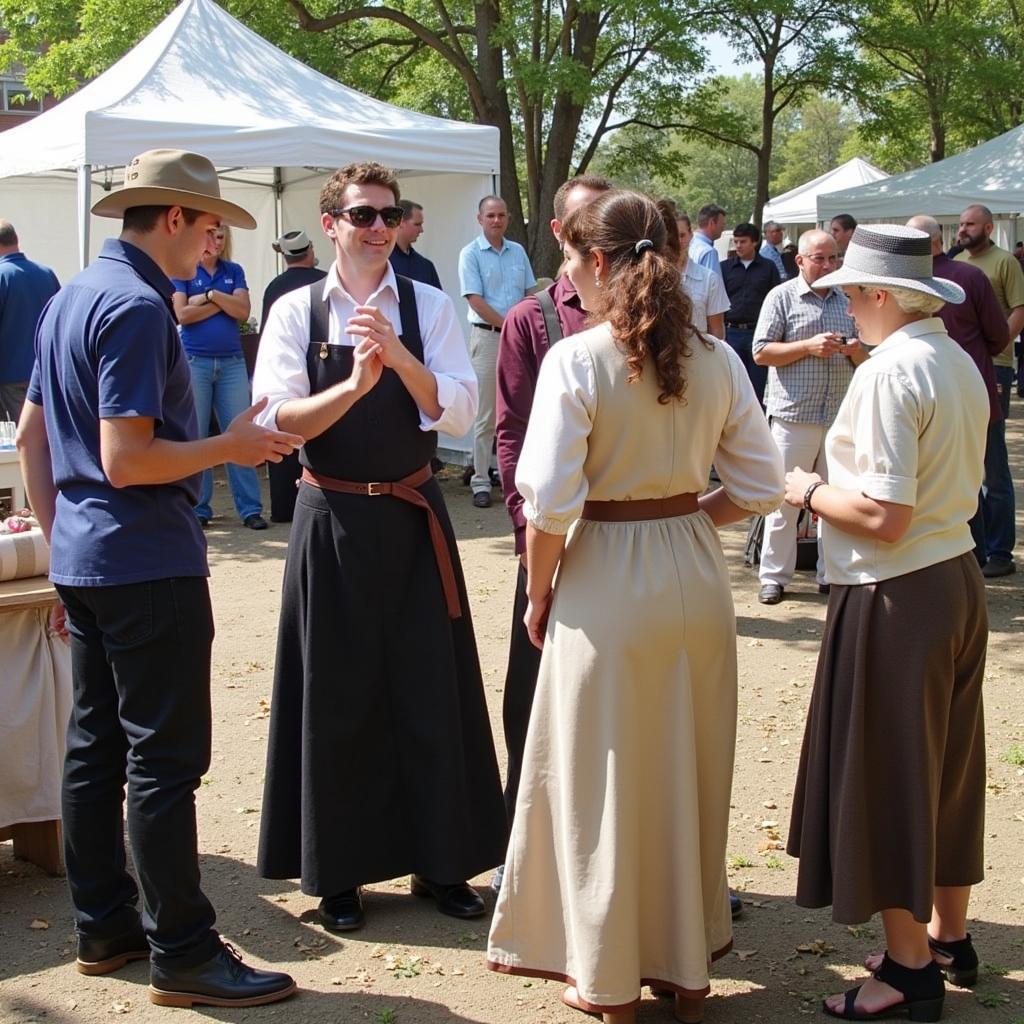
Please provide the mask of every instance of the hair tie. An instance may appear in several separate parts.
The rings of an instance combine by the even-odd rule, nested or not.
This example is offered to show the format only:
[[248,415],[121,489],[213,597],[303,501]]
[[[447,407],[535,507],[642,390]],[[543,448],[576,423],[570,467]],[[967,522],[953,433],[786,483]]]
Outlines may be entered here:
[[652,240],[644,238],[636,242],[634,248],[636,254],[639,255],[644,251],[648,249],[655,249]]

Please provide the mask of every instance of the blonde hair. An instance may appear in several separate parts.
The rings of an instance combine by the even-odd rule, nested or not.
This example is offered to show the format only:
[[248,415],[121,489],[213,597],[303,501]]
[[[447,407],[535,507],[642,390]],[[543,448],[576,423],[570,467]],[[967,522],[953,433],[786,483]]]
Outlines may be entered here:
[[232,236],[230,227],[226,224],[221,224],[214,232],[222,232],[224,236],[224,244],[222,249],[218,256],[218,260],[231,261],[232,257]]
[[890,293],[901,310],[910,315],[923,314],[930,315],[935,313],[945,305],[945,300],[914,289],[899,287],[886,287],[882,290]]

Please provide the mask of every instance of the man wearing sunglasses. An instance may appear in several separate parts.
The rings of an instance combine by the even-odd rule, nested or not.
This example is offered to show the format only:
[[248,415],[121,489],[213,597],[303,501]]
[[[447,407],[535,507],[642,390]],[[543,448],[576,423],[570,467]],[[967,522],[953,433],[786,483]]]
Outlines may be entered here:
[[507,206],[499,196],[486,196],[479,203],[477,220],[482,233],[461,251],[459,262],[460,292],[468,302],[471,328],[470,353],[480,390],[479,408],[474,425],[473,460],[474,471],[470,481],[473,505],[478,508],[491,507],[491,471],[496,417],[496,367],[500,334],[507,312],[537,284],[525,248],[505,238],[508,222]]
[[[838,259],[836,241],[823,230],[810,230],[800,236],[797,259],[798,275],[767,293],[754,332],[752,350],[755,363],[769,368],[765,404],[773,435],[789,472],[797,467],[826,475],[824,439],[849,385],[855,367],[869,355],[855,336],[857,326],[848,314],[846,298],[838,288],[815,288],[815,282],[835,269]],[[761,586],[758,600],[764,604],[778,604],[795,571],[798,509],[787,505],[766,517],[759,573]],[[818,592],[827,593],[819,533],[817,573]]]
[[486,907],[465,881],[502,861],[508,829],[461,565],[443,497],[430,469],[438,429],[459,437],[468,430],[477,409],[477,386],[452,301],[438,289],[396,275],[389,261],[403,213],[394,172],[376,163],[347,165],[329,178],[320,195],[321,223],[336,252],[326,279],[278,298],[263,329],[253,391],[268,400],[263,418],[303,436],[302,465],[283,588],[258,866],[264,878],[301,878],[303,891],[320,897],[319,920],[330,931],[354,930],[365,922],[360,886],[411,874],[413,894],[433,898],[441,912],[460,918],[480,917]]

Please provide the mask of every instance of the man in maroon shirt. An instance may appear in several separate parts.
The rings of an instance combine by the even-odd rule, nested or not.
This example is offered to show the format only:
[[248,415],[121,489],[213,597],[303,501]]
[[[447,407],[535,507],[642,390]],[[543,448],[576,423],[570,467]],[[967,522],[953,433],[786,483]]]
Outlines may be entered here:
[[[506,315],[500,337],[497,364],[497,393],[496,416],[497,457],[504,498],[515,532],[515,551],[520,559],[514,605],[503,706],[503,721],[508,760],[505,800],[509,823],[514,815],[526,735],[541,653],[532,645],[522,620],[527,607],[526,586],[525,519],[522,512],[523,498],[515,488],[515,474],[526,431],[540,365],[550,345],[560,339],[549,336],[540,297],[532,294],[513,306]],[[582,174],[561,184],[553,199],[554,217],[549,226],[559,241],[562,221],[574,210],[589,203],[613,186],[604,178]],[[545,291],[553,303],[561,338],[582,331],[586,325],[587,316],[568,277],[563,275]],[[503,868],[499,868],[491,887],[497,892],[500,887]]]
[[[941,226],[930,216],[916,216],[907,221],[907,226],[926,232],[930,235],[933,258],[933,276],[953,281],[964,289],[967,299],[961,304],[946,304],[938,313],[948,333],[973,358],[985,383],[990,403],[990,423],[1004,419],[992,359],[1006,348],[1010,341],[1006,319],[990,280],[982,270],[967,263],[951,259],[944,254]],[[981,512],[979,495],[979,509],[969,523],[975,544],[975,553],[980,566],[986,563],[984,518]]]

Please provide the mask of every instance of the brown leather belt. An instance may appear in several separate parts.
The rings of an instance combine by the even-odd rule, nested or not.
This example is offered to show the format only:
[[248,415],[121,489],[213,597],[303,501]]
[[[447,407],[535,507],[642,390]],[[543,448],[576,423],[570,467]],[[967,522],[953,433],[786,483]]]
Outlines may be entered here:
[[340,480],[303,468],[302,481],[323,490],[372,497],[388,495],[421,508],[427,513],[429,530],[444,594],[449,617],[453,619],[461,618],[462,612],[455,572],[450,551],[438,517],[426,498],[416,489],[432,478],[433,472],[429,465],[397,481],[361,483]]
[[665,498],[605,501],[589,500],[585,502],[582,514],[583,519],[601,522],[617,522],[646,521],[676,517],[690,514],[699,511],[698,493],[681,493]]

